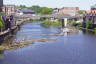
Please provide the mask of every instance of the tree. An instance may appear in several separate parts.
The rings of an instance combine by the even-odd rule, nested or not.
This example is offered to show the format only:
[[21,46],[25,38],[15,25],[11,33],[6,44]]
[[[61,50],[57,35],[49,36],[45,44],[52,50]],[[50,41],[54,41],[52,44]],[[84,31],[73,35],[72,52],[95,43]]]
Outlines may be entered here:
[[79,12],[77,13],[82,14],[86,12],[87,11],[83,10],[79,10]]
[[4,26],[3,23],[2,17],[0,15],[0,28],[2,28]]
[[88,21],[86,24],[86,26],[88,29],[92,29],[93,27],[93,22],[92,21]]
[[21,5],[16,7],[22,9],[27,8],[25,5]]
[[37,13],[40,13],[40,8],[41,10],[40,6],[36,5],[33,6],[28,8],[33,10]]
[[51,14],[52,12],[52,8],[48,8],[45,7],[41,8],[41,9],[40,13],[43,14]]
[[52,12],[52,8],[42,7],[41,7],[37,5],[35,5],[30,7],[26,7],[25,5],[19,5],[21,6],[17,6],[17,8],[24,9],[25,8],[33,10],[37,13],[40,14],[51,14]]
[[31,9],[35,11],[36,13],[43,14],[51,14],[52,12],[52,8],[43,7],[37,6],[39,5],[35,5],[28,8]]

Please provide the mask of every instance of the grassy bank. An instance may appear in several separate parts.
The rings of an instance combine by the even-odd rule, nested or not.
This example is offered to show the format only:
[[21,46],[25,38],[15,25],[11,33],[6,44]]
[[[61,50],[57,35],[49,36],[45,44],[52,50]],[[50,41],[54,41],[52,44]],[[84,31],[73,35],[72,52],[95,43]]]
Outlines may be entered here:
[[43,42],[41,43],[46,42],[56,41],[58,39],[52,39],[44,38],[40,38],[42,39],[32,40],[30,42],[28,41],[21,42],[17,42],[14,44],[2,45],[0,45],[0,51],[5,50],[9,50],[14,49],[23,48],[30,45],[34,44],[36,42]]
[[40,19],[31,19],[29,20],[35,22],[36,21],[40,21]]
[[56,27],[61,26],[61,25],[60,21],[54,21],[48,20],[44,20],[41,24],[41,26],[46,27]]
[[82,23],[80,22],[72,21],[68,21],[68,23],[70,26],[81,27],[82,27]]
[[77,28],[83,29],[94,32],[96,33],[96,26],[93,26],[94,23],[92,21],[88,21],[85,25],[87,27],[84,27],[84,24],[80,22],[72,21],[68,21],[68,25],[69,24],[72,26],[79,27]]

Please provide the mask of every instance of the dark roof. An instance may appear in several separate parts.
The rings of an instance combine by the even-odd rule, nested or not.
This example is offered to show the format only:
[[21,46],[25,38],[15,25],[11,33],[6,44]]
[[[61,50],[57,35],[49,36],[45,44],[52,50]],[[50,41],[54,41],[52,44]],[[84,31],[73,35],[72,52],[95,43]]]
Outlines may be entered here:
[[21,11],[25,14],[35,14],[35,11],[28,9],[22,9]]

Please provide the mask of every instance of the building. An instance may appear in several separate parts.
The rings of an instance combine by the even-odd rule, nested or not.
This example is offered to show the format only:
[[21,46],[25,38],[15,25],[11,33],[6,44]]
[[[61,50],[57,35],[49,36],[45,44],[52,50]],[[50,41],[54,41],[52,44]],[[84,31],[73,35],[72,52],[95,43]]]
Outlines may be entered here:
[[3,2],[3,0],[0,0],[0,12],[2,12]]
[[52,14],[58,14],[59,10],[59,8],[54,8]]
[[23,9],[19,10],[16,10],[16,15],[20,15],[31,16],[35,16],[36,12],[35,14],[35,11],[28,9]]
[[87,11],[86,12],[83,16],[84,16],[83,19],[84,27],[86,27],[85,24],[90,21],[93,22],[93,27],[96,27],[96,4],[92,6],[91,5],[91,9]]
[[86,11],[86,13],[84,15],[84,20],[85,22],[92,21],[95,25],[96,23],[96,4],[92,6],[91,5],[91,9]]
[[3,8],[3,12],[7,15],[14,15],[15,13],[15,5],[4,5]]
[[66,14],[71,16],[75,16],[78,15],[79,7],[64,7],[59,10],[59,14]]
[[64,7],[62,8],[57,8],[53,9],[53,14],[62,14],[60,15],[64,14],[62,15],[74,16],[78,15],[79,7]]

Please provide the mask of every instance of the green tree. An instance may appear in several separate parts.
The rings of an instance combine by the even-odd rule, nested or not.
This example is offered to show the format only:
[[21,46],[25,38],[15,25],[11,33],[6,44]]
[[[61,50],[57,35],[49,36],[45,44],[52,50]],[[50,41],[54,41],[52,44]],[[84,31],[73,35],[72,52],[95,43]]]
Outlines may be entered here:
[[36,13],[40,13],[41,7],[37,5],[35,5],[28,8],[31,9],[35,11]]
[[5,13],[1,12],[0,13],[0,28],[4,27],[2,16],[5,16]]
[[88,29],[92,29],[93,27],[93,22],[92,21],[88,21],[86,24],[86,26]]
[[52,8],[49,8],[43,7],[40,12],[42,14],[51,14],[52,12]]
[[39,5],[35,5],[28,8],[31,9],[35,11],[36,13],[43,14],[51,14],[52,12],[52,8],[43,7],[37,6]]
[[86,12],[85,10],[81,10],[77,12],[80,14],[82,14]]
[[33,10],[37,13],[40,14],[51,14],[52,12],[52,8],[42,7],[41,7],[37,5],[35,5],[30,7],[26,7],[25,5],[19,5],[21,6],[17,6],[17,8],[24,9],[25,8]]
[[0,28],[4,27],[3,26],[3,21],[1,15],[0,17]]
[[16,8],[24,9],[27,8],[25,5],[19,5],[21,6],[16,6]]

